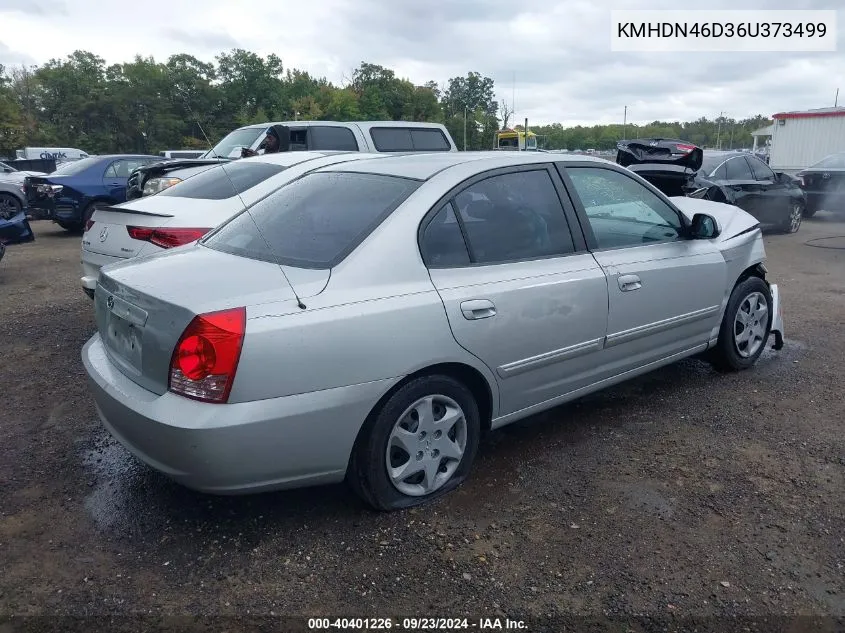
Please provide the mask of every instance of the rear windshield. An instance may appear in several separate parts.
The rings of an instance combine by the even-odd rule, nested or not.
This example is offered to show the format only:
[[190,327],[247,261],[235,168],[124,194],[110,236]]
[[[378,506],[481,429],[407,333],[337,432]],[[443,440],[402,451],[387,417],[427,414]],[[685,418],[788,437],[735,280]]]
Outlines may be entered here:
[[811,168],[820,169],[845,169],[845,153],[839,153],[828,156],[817,163],[811,166]]
[[309,174],[281,188],[251,207],[248,213],[240,213],[202,241],[205,246],[239,256],[303,268],[325,269],[334,267],[351,252],[396,208],[419,186],[420,182],[391,176],[355,173],[326,172]]
[[[286,169],[283,165],[242,161],[213,167],[189,178],[184,181],[162,191],[157,195],[185,198],[213,200],[218,200],[230,198],[238,195]],[[177,172],[174,176],[179,177]]]
[[93,157],[90,157],[75,161],[69,161],[58,165],[52,174],[72,175],[78,174],[95,165],[101,159]]
[[448,141],[442,131],[436,128],[414,128],[392,127],[371,128],[370,133],[377,151],[382,152],[440,151],[447,151],[451,149]]

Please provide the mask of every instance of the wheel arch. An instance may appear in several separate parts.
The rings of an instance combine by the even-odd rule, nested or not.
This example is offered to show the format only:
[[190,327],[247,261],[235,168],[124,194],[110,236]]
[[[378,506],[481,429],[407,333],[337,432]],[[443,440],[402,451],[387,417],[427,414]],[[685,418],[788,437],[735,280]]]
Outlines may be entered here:
[[444,375],[452,378],[463,384],[472,392],[478,406],[481,425],[483,432],[491,429],[494,406],[494,392],[487,379],[478,369],[462,362],[444,362],[427,366],[407,375],[387,390],[371,409],[356,436],[354,444],[356,448],[372,423],[375,417],[385,404],[397,391],[410,382],[420,377],[436,375]]

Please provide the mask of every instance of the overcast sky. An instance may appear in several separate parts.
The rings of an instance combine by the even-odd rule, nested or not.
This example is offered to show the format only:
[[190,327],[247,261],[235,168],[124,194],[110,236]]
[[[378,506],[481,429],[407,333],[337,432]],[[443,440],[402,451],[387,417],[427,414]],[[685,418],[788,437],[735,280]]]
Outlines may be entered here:
[[[623,53],[610,51],[610,9],[679,9],[675,0],[521,0],[315,0],[295,6],[292,0],[196,0],[197,13],[186,0],[145,0],[141,2],[104,2],[100,0],[0,0],[0,64],[40,64],[78,49],[93,51],[111,63],[131,60],[137,53],[163,61],[172,53],[189,53],[210,62],[221,51],[239,47],[264,55],[276,52],[286,65],[341,83],[362,60],[383,65],[418,84],[432,79],[443,85],[451,77],[476,71],[495,79],[498,98],[512,99],[514,81],[517,120],[528,117],[530,123],[560,122],[565,125],[622,122],[624,105],[628,105],[628,121],[683,120],[717,116],[721,110],[736,118],[788,110],[832,106],[837,87],[843,88],[840,103],[845,105],[845,10],[839,11],[838,53]],[[843,0],[708,0],[701,8],[837,9]]]

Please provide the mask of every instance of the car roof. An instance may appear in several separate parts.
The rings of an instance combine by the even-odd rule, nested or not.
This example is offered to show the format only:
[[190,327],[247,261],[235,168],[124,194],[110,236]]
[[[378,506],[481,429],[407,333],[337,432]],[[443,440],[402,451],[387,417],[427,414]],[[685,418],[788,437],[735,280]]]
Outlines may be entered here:
[[[379,154],[354,151],[332,150],[322,150],[318,151],[298,151],[280,152],[255,156],[241,159],[236,162],[242,163],[253,163],[257,162],[271,164],[286,166],[297,164],[305,161],[328,156],[343,156],[351,154],[358,155],[365,157],[377,157]],[[231,164],[226,161],[221,164]]]
[[90,155],[89,158],[94,158],[106,160],[107,159],[134,158],[148,158],[161,159],[162,157],[157,155],[137,154],[108,154],[104,155]]
[[478,164],[479,171],[524,164],[558,162],[592,162],[615,165],[613,162],[597,157],[574,155],[556,155],[552,159],[548,154],[535,152],[486,151],[472,152],[460,152],[412,153],[398,155],[382,154],[352,163],[343,163],[323,167],[317,170],[321,172],[354,172],[387,175],[420,180],[427,180],[440,172],[455,166],[473,162]]
[[253,124],[239,128],[237,129],[248,129],[267,128],[274,125],[281,125],[291,127],[307,127],[316,125],[325,126],[342,126],[355,125],[367,128],[378,127],[405,127],[428,128],[435,128],[442,129],[442,124],[430,122],[392,121],[341,121],[311,120],[301,121],[282,121]]

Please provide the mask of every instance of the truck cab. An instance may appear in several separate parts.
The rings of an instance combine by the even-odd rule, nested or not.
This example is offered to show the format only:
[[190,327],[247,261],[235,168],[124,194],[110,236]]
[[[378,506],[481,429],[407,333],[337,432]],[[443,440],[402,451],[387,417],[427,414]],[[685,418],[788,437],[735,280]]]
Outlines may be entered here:
[[457,152],[457,146],[444,125],[435,123],[396,121],[342,122],[332,121],[289,121],[285,122],[256,124],[238,128],[227,135],[200,158],[157,162],[137,169],[130,175],[127,193],[128,200],[155,194],[219,163],[240,159],[246,150],[261,153],[261,147],[269,129],[275,125],[288,129],[289,142],[283,151],[333,151],[386,153],[431,152]]

